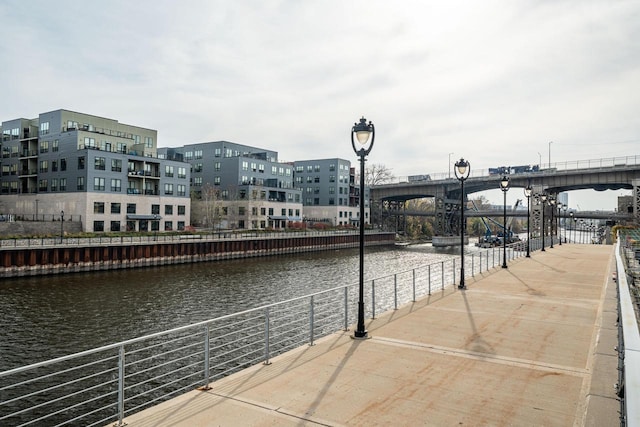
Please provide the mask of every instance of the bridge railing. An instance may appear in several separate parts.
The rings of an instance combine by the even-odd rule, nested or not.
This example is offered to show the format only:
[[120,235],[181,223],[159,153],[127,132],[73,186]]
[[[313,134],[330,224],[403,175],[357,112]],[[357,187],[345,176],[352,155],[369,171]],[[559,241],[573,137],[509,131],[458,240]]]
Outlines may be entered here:
[[[628,166],[636,166],[640,165],[640,155],[604,158],[561,162],[534,164],[530,165],[532,170],[514,174],[530,174],[534,176],[538,176],[547,173],[555,173],[559,171],[570,171],[621,167]],[[413,180],[407,176],[402,176],[396,177],[388,184],[409,183],[424,183],[430,180],[452,180],[457,181],[454,172],[443,172],[415,175],[418,177],[429,177],[429,180]],[[470,173],[470,177],[484,177],[497,175],[490,173],[489,167],[485,169],[473,169]],[[501,166],[512,167],[508,165]]]
[[[358,284],[350,284],[182,327],[137,338],[66,356],[0,372],[0,425],[16,426],[45,425],[104,425],[115,422],[122,426],[126,416],[193,389],[215,387],[215,381],[240,370],[260,363],[269,364],[274,356],[304,345],[313,345],[315,340],[339,330],[346,330],[356,321]],[[380,277],[369,279],[365,282],[366,317],[375,318],[378,314],[450,286],[459,279],[459,257],[452,258]],[[503,248],[493,248],[472,253],[465,258],[465,277],[472,277],[502,264]],[[526,246],[520,242],[509,246],[506,257],[510,260],[525,255]],[[532,240],[531,250],[539,249],[540,241]]]

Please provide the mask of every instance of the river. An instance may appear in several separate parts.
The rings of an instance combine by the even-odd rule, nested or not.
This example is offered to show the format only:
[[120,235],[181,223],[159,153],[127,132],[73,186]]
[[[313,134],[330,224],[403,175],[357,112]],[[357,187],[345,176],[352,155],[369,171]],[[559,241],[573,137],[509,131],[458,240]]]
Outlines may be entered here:
[[[51,276],[4,279],[0,284],[0,371],[17,367],[228,314],[342,285],[358,283],[358,249],[347,249],[259,258],[176,265],[139,269],[81,273]],[[457,248],[436,249],[427,244],[404,247],[383,247],[367,248],[365,255],[365,280],[448,259],[459,253]]]

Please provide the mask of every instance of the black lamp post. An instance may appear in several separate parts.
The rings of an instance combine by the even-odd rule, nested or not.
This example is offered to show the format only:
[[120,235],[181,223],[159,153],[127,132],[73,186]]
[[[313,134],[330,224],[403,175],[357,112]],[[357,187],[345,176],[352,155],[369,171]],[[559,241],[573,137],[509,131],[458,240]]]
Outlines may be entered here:
[[566,244],[567,242],[567,221],[566,214],[568,207],[568,205],[567,204],[563,204],[563,206],[564,216],[563,214],[564,219],[563,223],[565,231],[564,243]]
[[503,192],[504,199],[503,210],[503,229],[504,227],[503,234],[503,261],[502,268],[508,268],[506,260],[506,246],[507,234],[506,211],[506,194],[509,188],[509,177],[505,174],[500,181],[500,188]]
[[454,172],[456,177],[461,182],[461,198],[460,202],[461,210],[460,231],[461,243],[461,260],[459,289],[465,289],[464,260],[464,242],[465,222],[464,213],[465,209],[464,202],[465,198],[464,189],[464,181],[469,177],[470,171],[470,163],[462,158],[455,164]]
[[562,245],[562,239],[560,229],[560,222],[561,210],[563,206],[563,204],[562,203],[558,203],[557,208],[556,227],[556,233],[558,237],[559,243],[559,245]]
[[574,215],[573,222],[573,229],[574,239],[574,243],[578,243],[577,240],[577,219]]
[[524,193],[527,198],[527,246],[526,257],[530,257],[530,237],[531,239],[530,232],[530,198],[532,193],[532,189],[530,185],[524,189]]
[[555,206],[554,206],[556,201],[554,197],[555,196],[549,196],[548,201],[549,205],[551,209],[550,230],[550,234],[549,232],[551,239],[550,248],[553,249],[554,247],[554,216]]
[[547,196],[544,192],[540,196],[541,203],[542,217],[541,233],[542,239],[542,246],[541,251],[545,252],[545,235],[546,231],[545,218],[545,214],[544,216],[546,206]]
[[63,231],[64,218],[64,212],[62,209],[60,213],[61,217],[61,230],[60,234],[61,242],[62,244],[63,238],[64,229]]
[[[375,128],[371,121],[367,124],[366,120],[363,116],[358,123],[354,123],[351,132],[351,140],[354,151],[360,158],[360,175],[359,216],[359,230],[360,234],[359,247],[359,290],[358,313],[357,327],[354,333],[354,338],[367,338],[368,333],[365,328],[364,315],[364,233],[365,229],[364,206],[364,192],[365,158],[370,152],[373,146],[375,137]],[[360,148],[356,148],[356,138]]]

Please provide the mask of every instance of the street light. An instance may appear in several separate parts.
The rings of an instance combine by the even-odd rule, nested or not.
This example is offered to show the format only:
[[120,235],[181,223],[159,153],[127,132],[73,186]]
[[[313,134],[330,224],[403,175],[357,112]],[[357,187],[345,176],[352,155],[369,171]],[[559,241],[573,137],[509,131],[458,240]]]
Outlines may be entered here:
[[565,204],[563,206],[564,216],[563,214],[564,218],[563,224],[565,229],[565,236],[564,241],[565,239],[565,245],[567,242],[567,234],[566,217],[566,213],[569,205]]
[[61,242],[62,244],[63,238],[64,229],[63,231],[64,218],[64,212],[62,209],[60,213],[61,217],[61,230],[60,234]]
[[530,257],[530,198],[532,193],[532,189],[530,185],[529,185],[525,188],[524,189],[524,193],[527,198],[527,246],[526,257]]
[[[570,212],[569,215],[570,215],[569,222],[569,233],[570,231],[569,237],[571,241],[571,228],[573,227],[574,223],[574,212]],[[575,237],[575,232],[574,234],[574,239]],[[566,228],[566,223],[565,226]]]
[[559,245],[562,245],[562,239],[560,231],[560,222],[561,210],[564,206],[563,203],[558,203],[557,208],[558,210],[556,220],[556,233],[558,237],[559,241]]
[[504,230],[503,233],[503,261],[502,268],[508,268],[506,261],[506,243],[507,235],[506,212],[506,194],[509,188],[509,177],[505,174],[500,181],[500,188],[503,192],[504,197],[503,212],[503,226]]
[[545,208],[547,199],[547,195],[543,192],[540,196],[541,203],[542,217],[541,233],[542,237],[542,246],[541,251],[545,252],[545,231],[546,233],[545,227],[546,229],[545,222]]
[[456,178],[461,182],[461,198],[460,202],[461,208],[460,233],[461,239],[461,260],[459,289],[465,289],[464,260],[464,237],[465,225],[464,212],[465,208],[464,203],[464,181],[469,177],[470,171],[470,163],[462,158],[457,162],[456,162],[454,170]]
[[551,207],[550,232],[551,241],[550,248],[553,249],[554,247],[554,214],[555,208],[554,206],[556,202],[555,197],[550,195],[548,199],[549,206]]
[[[360,159],[360,190],[359,201],[360,205],[359,214],[359,230],[360,234],[359,245],[359,290],[358,313],[357,327],[354,333],[354,338],[366,339],[368,334],[365,328],[364,317],[364,221],[364,186],[365,164],[365,158],[370,152],[373,146],[375,137],[375,128],[371,121],[367,124],[366,120],[363,116],[358,123],[354,123],[351,132],[351,140],[353,149]],[[356,148],[356,138],[360,148]]]

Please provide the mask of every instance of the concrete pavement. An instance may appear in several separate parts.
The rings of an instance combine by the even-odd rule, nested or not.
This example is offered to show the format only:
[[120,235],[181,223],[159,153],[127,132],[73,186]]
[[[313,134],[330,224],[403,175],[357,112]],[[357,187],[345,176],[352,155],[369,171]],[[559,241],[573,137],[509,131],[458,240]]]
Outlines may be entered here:
[[439,425],[590,426],[619,425],[619,405],[614,388],[617,378],[616,291],[611,272],[615,271],[613,247],[596,245],[563,245],[510,262],[508,270],[499,268],[467,280],[466,292],[450,288],[367,322],[370,340],[353,340],[348,332],[338,332],[319,341],[313,346],[305,346],[272,359],[271,365],[257,365],[212,384],[211,390],[191,392],[126,418],[128,426],[242,426]]

